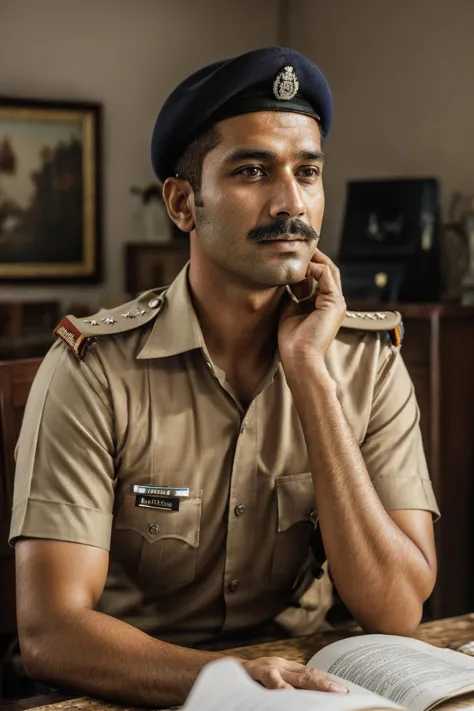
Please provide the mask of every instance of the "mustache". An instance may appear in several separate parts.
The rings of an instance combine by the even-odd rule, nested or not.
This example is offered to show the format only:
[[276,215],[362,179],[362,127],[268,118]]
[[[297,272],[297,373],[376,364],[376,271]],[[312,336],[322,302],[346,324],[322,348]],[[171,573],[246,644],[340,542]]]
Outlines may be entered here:
[[277,239],[289,234],[297,236],[310,241],[316,241],[320,238],[318,232],[311,226],[305,223],[301,220],[297,218],[292,219],[278,220],[270,224],[258,226],[258,225],[249,231],[247,237],[250,242],[255,243]]

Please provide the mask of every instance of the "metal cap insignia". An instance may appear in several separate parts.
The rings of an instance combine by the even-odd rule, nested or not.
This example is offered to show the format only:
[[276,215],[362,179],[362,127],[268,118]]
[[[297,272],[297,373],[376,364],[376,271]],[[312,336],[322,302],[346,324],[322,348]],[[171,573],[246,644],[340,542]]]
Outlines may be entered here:
[[286,66],[277,76],[273,84],[273,93],[275,97],[280,100],[285,100],[287,101],[293,99],[296,95],[299,89],[299,83],[294,70],[293,66]]

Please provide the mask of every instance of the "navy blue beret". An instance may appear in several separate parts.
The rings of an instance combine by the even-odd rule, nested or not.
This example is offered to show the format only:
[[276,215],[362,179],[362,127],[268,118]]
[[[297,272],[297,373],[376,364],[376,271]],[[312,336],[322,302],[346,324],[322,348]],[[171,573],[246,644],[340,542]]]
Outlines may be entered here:
[[164,104],[157,118],[152,136],[151,149],[152,165],[157,176],[162,182],[175,173],[176,164],[186,147],[199,135],[216,122],[237,115],[261,110],[293,111],[312,116],[317,120],[324,136],[328,134],[332,122],[333,106],[330,88],[322,73],[308,58],[296,51],[282,47],[268,47],[253,51],[203,67],[183,81],[170,95]]

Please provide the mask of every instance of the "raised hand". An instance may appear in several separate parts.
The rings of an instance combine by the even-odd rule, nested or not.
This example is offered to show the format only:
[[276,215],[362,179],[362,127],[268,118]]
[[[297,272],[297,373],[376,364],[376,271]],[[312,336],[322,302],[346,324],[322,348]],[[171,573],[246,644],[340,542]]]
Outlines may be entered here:
[[293,371],[304,365],[309,364],[319,367],[324,366],[324,361],[327,350],[337,334],[346,313],[346,305],[343,297],[339,270],[329,258],[317,249],[314,253],[304,281],[292,288],[293,293],[301,299],[315,281],[318,282],[309,313],[303,313],[304,309],[290,299],[281,312],[278,336],[280,354],[285,372]]

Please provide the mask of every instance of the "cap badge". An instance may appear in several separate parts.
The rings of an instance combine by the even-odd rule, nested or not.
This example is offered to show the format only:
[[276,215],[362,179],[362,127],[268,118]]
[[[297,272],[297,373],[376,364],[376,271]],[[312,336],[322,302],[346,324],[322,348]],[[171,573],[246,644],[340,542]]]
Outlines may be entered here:
[[273,93],[275,98],[288,101],[295,97],[299,89],[299,83],[294,70],[293,66],[286,66],[277,76],[273,84]]

